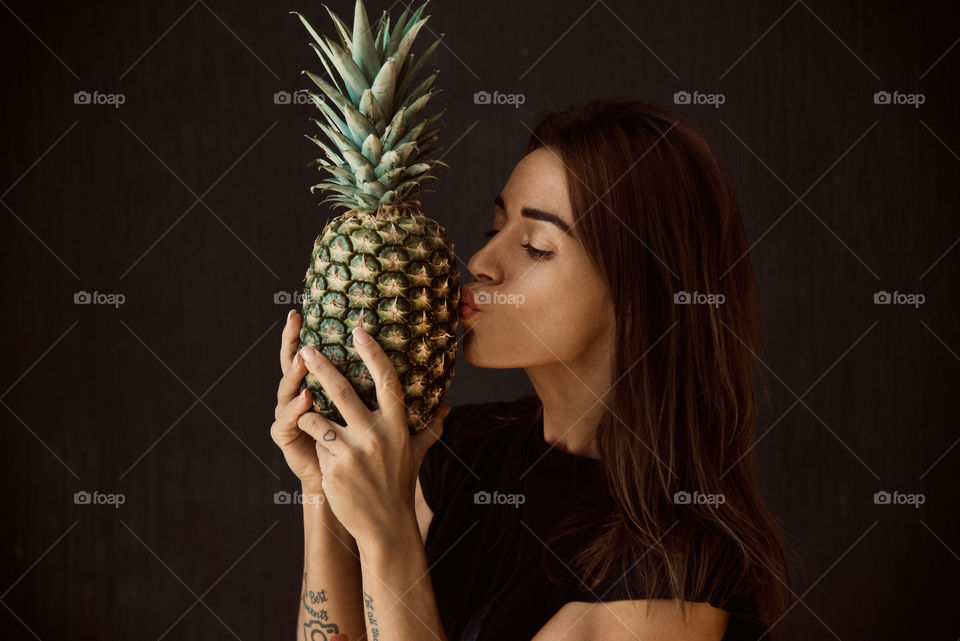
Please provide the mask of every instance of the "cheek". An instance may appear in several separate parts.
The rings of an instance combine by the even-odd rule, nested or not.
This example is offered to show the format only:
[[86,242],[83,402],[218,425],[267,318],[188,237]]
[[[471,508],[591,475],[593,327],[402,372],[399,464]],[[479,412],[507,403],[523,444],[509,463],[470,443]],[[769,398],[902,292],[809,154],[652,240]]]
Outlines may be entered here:
[[576,360],[594,345],[612,319],[608,317],[603,284],[574,271],[550,270],[542,269],[536,274],[527,274],[522,283],[508,290],[498,291],[499,299],[465,325],[464,354],[468,361],[479,367],[508,368],[526,367],[551,362]]

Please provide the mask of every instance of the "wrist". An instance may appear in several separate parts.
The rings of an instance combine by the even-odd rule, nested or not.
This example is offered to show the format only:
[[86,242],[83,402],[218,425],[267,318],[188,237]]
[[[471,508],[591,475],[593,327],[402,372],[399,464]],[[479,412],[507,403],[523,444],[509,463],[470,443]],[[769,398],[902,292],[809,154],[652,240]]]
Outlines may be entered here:
[[369,563],[373,567],[380,566],[391,559],[395,560],[398,556],[405,557],[408,551],[423,550],[423,542],[415,515],[410,515],[410,519],[399,519],[388,531],[369,534],[357,538],[358,550],[362,563]]

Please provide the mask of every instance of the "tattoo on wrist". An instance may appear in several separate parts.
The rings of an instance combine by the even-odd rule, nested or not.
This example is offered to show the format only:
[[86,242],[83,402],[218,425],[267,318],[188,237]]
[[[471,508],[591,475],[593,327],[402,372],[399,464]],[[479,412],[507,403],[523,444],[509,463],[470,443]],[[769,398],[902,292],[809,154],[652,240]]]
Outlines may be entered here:
[[[304,641],[348,641],[347,636],[339,634],[339,628],[336,624],[328,622],[328,613],[321,605],[327,601],[325,590],[314,591],[307,588],[307,573],[304,572],[302,593],[301,600],[305,611],[312,619],[304,618]],[[333,635],[337,635],[334,639]]]
[[370,636],[369,641],[379,641],[379,631],[377,625],[378,623],[374,614],[373,597],[364,591],[363,593],[367,617],[367,621],[370,627]]

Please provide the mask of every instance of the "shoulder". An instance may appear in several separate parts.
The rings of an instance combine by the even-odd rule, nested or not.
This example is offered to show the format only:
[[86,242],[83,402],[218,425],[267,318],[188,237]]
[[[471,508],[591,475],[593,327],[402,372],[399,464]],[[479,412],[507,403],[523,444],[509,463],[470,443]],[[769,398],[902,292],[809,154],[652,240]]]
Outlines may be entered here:
[[539,631],[532,641],[556,641],[562,638],[568,641],[632,641],[638,638],[651,638],[675,641],[721,641],[724,637],[730,617],[729,613],[706,602],[684,602],[682,610],[677,601],[661,599],[645,600],[623,600],[593,603],[575,601],[566,603]]

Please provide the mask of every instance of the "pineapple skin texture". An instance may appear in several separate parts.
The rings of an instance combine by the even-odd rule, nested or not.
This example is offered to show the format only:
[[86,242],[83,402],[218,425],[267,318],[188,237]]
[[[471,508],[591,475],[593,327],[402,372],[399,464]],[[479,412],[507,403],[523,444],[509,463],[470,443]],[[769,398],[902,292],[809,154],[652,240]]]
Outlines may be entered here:
[[[325,355],[349,382],[370,411],[379,409],[374,381],[353,344],[352,329],[360,324],[381,346],[394,365],[403,388],[408,430],[412,435],[425,429],[445,397],[455,375],[460,274],[453,248],[442,225],[416,211],[384,205],[375,214],[352,210],[330,221],[316,239],[304,283],[300,347],[311,346]],[[343,426],[346,422],[314,374],[308,372],[299,388],[312,391],[314,411]]]

